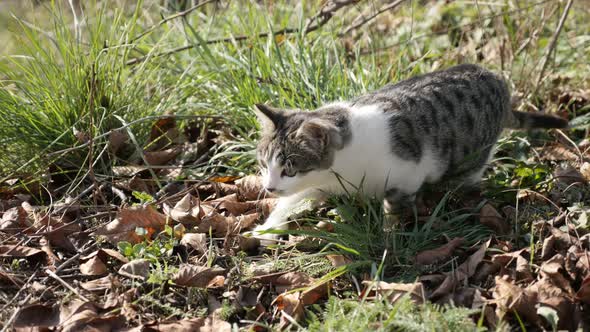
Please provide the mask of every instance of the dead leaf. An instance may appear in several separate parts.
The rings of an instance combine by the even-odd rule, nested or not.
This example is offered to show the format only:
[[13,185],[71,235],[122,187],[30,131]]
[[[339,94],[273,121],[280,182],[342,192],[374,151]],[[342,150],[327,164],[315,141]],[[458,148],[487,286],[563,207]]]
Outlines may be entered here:
[[150,135],[147,146],[147,151],[157,151],[162,149],[173,144],[178,144],[182,143],[186,140],[180,133],[177,127],[176,122],[174,117],[168,117],[157,120],[154,124],[151,129]]
[[573,291],[568,282],[565,284],[568,289],[566,290],[554,282],[560,283],[564,286],[561,279],[556,277],[556,275],[544,275],[542,279],[527,287],[526,291],[537,294],[537,299],[540,305],[549,307],[556,311],[559,318],[557,328],[559,330],[575,330],[578,326],[579,319],[576,306],[573,302]]
[[371,281],[362,281],[366,288],[363,293],[370,289],[375,291],[377,295],[385,298],[392,303],[396,302],[405,295],[409,295],[409,297],[415,304],[422,304],[425,300],[425,293],[423,285],[421,282],[411,283],[391,283],[380,281],[375,282]]
[[590,182],[590,162],[584,162],[580,168],[580,172],[586,182]]
[[213,267],[211,268],[188,264],[184,264],[179,267],[179,270],[170,278],[174,283],[181,286],[206,288],[216,276],[219,276],[225,273],[225,269]]
[[300,320],[303,316],[304,312],[304,308],[303,304],[300,299],[301,292],[295,292],[293,293],[287,293],[281,294],[274,300],[272,304],[277,306],[277,309],[283,313],[281,317],[281,321],[279,329],[283,330],[290,324],[290,320],[286,318],[284,314],[288,315],[296,320]]
[[590,305],[590,275],[588,275],[583,281],[579,289],[576,294],[576,300],[583,302],[589,305]]
[[553,172],[553,176],[556,180],[558,185],[564,189],[576,183],[585,184],[587,181],[583,174],[580,173],[577,169],[572,166],[565,167],[559,167]]
[[147,280],[150,270],[150,264],[149,260],[145,259],[135,259],[121,266],[117,273],[127,277],[132,278]]
[[[12,233],[17,233],[31,227],[33,223],[27,219],[27,212],[20,206],[11,208],[4,212],[0,221],[0,228],[3,232]],[[30,230],[31,233],[34,230]]]
[[0,245],[0,257],[15,258],[26,258],[41,257],[45,257],[46,253],[42,250],[30,247],[25,246],[9,245]]
[[454,238],[446,244],[442,246],[435,249],[422,251],[416,255],[415,260],[416,265],[430,265],[447,259],[451,257],[453,253],[457,248],[463,244],[464,240],[463,238]]
[[219,275],[214,277],[210,280],[207,285],[206,288],[220,288],[224,286],[225,282],[225,278],[223,275]]
[[[526,258],[522,256],[524,252],[528,252],[528,249],[522,249],[517,251],[509,253],[503,254],[497,254],[492,256],[492,263],[496,264],[502,267],[503,271],[499,275],[503,275],[510,271],[516,272],[511,276],[514,280],[519,281],[524,281],[529,282],[533,280],[533,276],[530,267],[529,262]],[[511,265],[515,265],[515,269],[513,271]]]
[[184,234],[180,242],[181,244],[189,246],[201,254],[207,252],[207,234],[187,233],[185,234]]
[[58,326],[60,322],[59,307],[41,304],[33,304],[31,305],[27,305],[21,309],[19,311],[13,324],[14,329],[21,329],[28,328],[32,330],[33,327],[39,328],[40,331],[52,327]]
[[495,280],[496,284],[492,295],[496,302],[497,306],[496,313],[502,319],[506,313],[515,312],[521,317],[534,324],[538,324],[539,320],[537,314],[535,306],[537,302],[537,294],[533,292],[527,291],[500,277],[496,276]]
[[507,235],[510,231],[510,225],[492,205],[487,203],[480,209],[480,223],[493,230],[496,234],[501,235]]
[[201,208],[201,204],[200,199],[194,197],[188,192],[181,200],[177,202],[173,208],[171,208],[165,204],[163,209],[164,213],[174,220],[190,226],[197,225],[205,215],[205,210]]
[[129,139],[128,133],[124,130],[113,130],[109,135],[109,147],[113,154],[117,154],[118,151],[126,144]]
[[258,200],[262,194],[262,196],[270,197],[271,195],[267,194],[262,183],[262,179],[258,176],[250,175],[235,181],[235,183],[239,191],[240,196],[244,197],[245,200]]
[[[93,235],[102,235],[106,237],[108,241],[115,245],[119,242],[123,241],[127,241],[133,244],[140,243],[146,238],[150,238],[152,234],[157,233],[163,230],[166,223],[166,217],[162,214],[158,212],[151,206],[135,206],[137,207],[123,208],[120,210],[117,218],[111,222],[95,231]],[[147,231],[147,235],[138,235],[136,228],[142,228]]]
[[206,318],[190,318],[177,321],[169,322],[152,323],[143,325],[137,329],[137,332],[142,331],[176,332],[231,332],[231,324],[220,319],[215,316],[210,316]]
[[451,272],[447,273],[447,276],[441,285],[432,293],[431,298],[437,298],[451,292],[454,287],[459,283],[464,280],[474,275],[477,267],[484,257],[487,249],[492,241],[488,240],[486,243],[482,244],[480,248],[473,254],[455,270]]
[[241,177],[235,176],[214,176],[210,178],[209,177],[208,181],[222,183],[228,183],[233,182]]
[[79,266],[80,272],[84,275],[102,275],[106,274],[108,270],[106,265],[105,264],[98,256],[94,256]]
[[333,267],[338,267],[350,264],[352,261],[351,259],[343,255],[332,254],[330,255],[326,255],[326,257],[331,263]]
[[157,166],[165,165],[169,162],[175,159],[180,153],[182,149],[178,146],[176,146],[165,150],[157,151],[144,152],[144,157],[148,165]]
[[115,285],[120,283],[117,277],[113,275],[108,275],[98,279],[91,280],[86,282],[80,283],[80,287],[88,291],[101,292],[105,290],[112,289],[114,284]]
[[275,288],[278,293],[282,293],[286,291],[294,289],[301,288],[311,285],[315,281],[310,276],[303,272],[287,272],[289,273],[282,274],[278,276],[272,282],[275,286]]
[[580,158],[576,154],[565,147],[559,144],[549,145],[539,149],[540,160],[559,161],[576,161]]

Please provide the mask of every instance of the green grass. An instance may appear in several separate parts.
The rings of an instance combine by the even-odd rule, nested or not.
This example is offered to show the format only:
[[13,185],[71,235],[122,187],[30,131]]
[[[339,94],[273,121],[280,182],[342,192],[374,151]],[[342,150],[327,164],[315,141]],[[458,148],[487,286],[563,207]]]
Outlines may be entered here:
[[483,331],[487,329],[477,326],[469,316],[473,314],[477,314],[477,310],[471,310],[464,308],[457,308],[449,306],[443,307],[431,304],[415,305],[407,298],[403,298],[394,304],[384,300],[378,300],[370,302],[361,302],[354,300],[339,299],[332,296],[323,310],[316,307],[307,311],[308,320],[309,324],[306,329],[299,329],[309,331],[365,331],[369,329],[373,331]]

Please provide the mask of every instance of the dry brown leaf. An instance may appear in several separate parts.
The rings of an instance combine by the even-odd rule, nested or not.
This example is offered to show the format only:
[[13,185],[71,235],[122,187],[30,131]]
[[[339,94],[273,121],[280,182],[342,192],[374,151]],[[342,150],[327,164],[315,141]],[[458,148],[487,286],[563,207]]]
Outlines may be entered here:
[[560,161],[576,161],[580,158],[576,154],[565,147],[556,143],[555,145],[550,145],[540,149],[539,152],[541,160]]
[[305,287],[310,285],[315,281],[310,276],[303,272],[287,272],[289,273],[282,274],[278,276],[272,282],[275,286],[277,292],[282,293],[289,290]]
[[150,270],[150,264],[149,260],[145,259],[136,259],[127,263],[120,267],[118,273],[126,277],[147,280]]
[[[493,255],[491,261],[495,264],[497,264],[504,269],[499,273],[502,275],[512,271],[516,273],[511,274],[512,278],[517,281],[524,281],[529,282],[533,280],[533,276],[530,267],[529,262],[522,254],[529,251],[527,249],[522,249],[517,251],[509,253],[503,254],[499,254]],[[512,265],[515,265],[515,269],[512,270]]]
[[418,265],[430,265],[447,259],[451,257],[453,253],[457,248],[463,244],[464,240],[463,238],[454,238],[446,244],[442,246],[435,249],[430,250],[426,250],[418,253],[415,258],[415,263]]
[[211,268],[188,264],[184,264],[179,267],[179,270],[170,278],[174,283],[181,286],[194,287],[206,288],[216,276],[224,275],[225,269],[214,267]]
[[182,238],[180,242],[181,244],[189,246],[201,254],[207,252],[207,235],[205,234],[189,233],[185,233]]
[[163,209],[164,213],[174,220],[190,226],[197,225],[205,215],[205,211],[201,208],[201,204],[200,199],[194,197],[188,192],[181,200],[177,202],[173,208],[171,208],[165,204]]
[[265,190],[260,177],[254,175],[250,175],[236,181],[234,181],[239,191],[240,196],[244,197],[246,201],[247,200],[257,200],[263,196],[272,196],[268,194],[267,195]]
[[72,331],[71,332],[83,330],[94,331],[110,331],[120,329],[125,326],[125,320],[123,316],[119,315],[102,316],[95,304],[89,302],[73,301],[72,302],[62,306],[60,310],[60,330],[63,331]]
[[571,166],[565,167],[559,167],[553,172],[553,176],[557,182],[558,186],[564,189],[576,183],[585,184],[587,181],[583,174],[581,173],[575,168]]
[[220,288],[224,286],[225,282],[225,278],[223,275],[219,275],[214,277],[210,280],[207,285],[206,288]]
[[60,314],[59,307],[41,304],[34,304],[28,305],[20,309],[13,324],[13,327],[18,330],[24,331],[26,329],[32,330],[33,327],[37,328],[42,331],[52,327],[58,326],[60,322]]
[[0,257],[15,258],[23,258],[42,257],[46,257],[46,253],[42,250],[35,248],[25,246],[9,245],[0,245]]
[[182,143],[187,140],[180,133],[176,125],[176,120],[172,117],[168,117],[166,118],[160,119],[155,122],[151,129],[150,136],[148,141],[147,150],[150,151],[155,151],[160,150],[169,145]]
[[534,292],[527,291],[500,277],[496,276],[495,280],[496,284],[492,294],[497,306],[496,312],[501,319],[507,313],[515,311],[521,317],[534,324],[538,324],[539,320],[537,314],[535,306],[537,303],[537,294]]
[[204,202],[204,204],[214,207],[217,211],[221,212],[226,211],[230,214],[235,216],[243,214],[248,211],[255,209],[255,204],[250,203],[246,202],[239,202],[237,194],[232,194],[210,201]]
[[105,316],[100,313],[98,308],[93,303],[74,300],[61,306],[31,305],[25,307],[19,311],[13,326],[18,331],[40,331],[55,330],[72,332],[75,331],[110,331],[122,329],[125,325],[125,319],[119,315],[111,315]]
[[[123,241],[127,241],[133,244],[140,243],[146,238],[150,238],[152,234],[157,233],[163,230],[166,223],[166,216],[158,212],[152,206],[136,206],[138,207],[123,208],[120,210],[117,218],[111,222],[95,231],[94,235],[104,235],[108,241],[115,245],[119,242]],[[147,235],[141,237],[136,231],[137,228],[142,228],[147,231]]]
[[165,150],[144,152],[144,157],[146,161],[149,165],[156,166],[166,165],[169,162],[175,159],[181,152],[182,148],[178,146],[176,146]]
[[[12,233],[17,233],[22,231],[32,226],[32,222],[28,220],[27,216],[27,212],[20,206],[11,208],[4,212],[0,221],[0,228],[3,232]],[[28,231],[32,233],[32,230]]]
[[326,258],[329,260],[333,267],[338,267],[346,265],[351,263],[352,261],[351,259],[343,255],[336,254],[332,254],[330,255],[326,255]]
[[169,322],[152,323],[143,325],[131,331],[137,332],[144,331],[173,332],[231,332],[231,324],[220,319],[215,316],[211,316],[206,318],[190,318],[177,321]]
[[585,180],[586,182],[590,182],[590,162],[585,162],[581,165],[580,170],[580,172]]
[[363,295],[368,290],[374,290],[378,296],[384,297],[393,304],[405,295],[409,295],[409,297],[415,304],[422,304],[425,300],[425,293],[423,285],[421,282],[411,283],[391,283],[380,281],[375,282],[371,281],[362,281],[366,288],[363,292]]
[[[277,306],[277,309],[283,313],[288,315],[296,320],[302,319],[304,312],[304,308],[303,304],[300,299],[301,292],[295,292],[293,293],[287,293],[281,294],[274,300],[272,304]],[[291,322],[283,314],[281,317],[281,322],[279,328],[282,330],[286,328]]]
[[550,228],[551,235],[544,240],[542,247],[542,251],[541,256],[544,260],[552,257],[555,253],[560,252],[566,251],[572,246],[579,246],[579,240],[575,237],[556,228]]
[[576,294],[576,300],[583,302],[589,305],[590,305],[590,275],[588,275],[583,281],[579,289]]
[[493,230],[496,234],[501,235],[507,235],[510,231],[510,225],[505,218],[504,219],[501,215],[491,204],[487,203],[481,208],[480,213],[480,223],[488,227]]
[[230,222],[228,222],[228,218],[214,211],[213,211],[207,215],[202,219],[200,223],[196,229],[197,232],[202,233],[207,233],[207,235],[211,229],[215,236],[221,237],[225,237],[225,236],[230,228]]
[[80,264],[79,268],[80,272],[84,275],[102,275],[106,274],[108,270],[106,265],[105,264],[98,256],[93,256],[95,257],[92,257],[84,263]]
[[98,279],[91,280],[86,282],[80,283],[80,287],[88,291],[92,291],[101,292],[105,290],[112,289],[113,285],[119,284],[117,277],[113,275],[108,275]]
[[[556,311],[559,318],[557,329],[560,330],[575,330],[578,326],[579,319],[576,306],[574,303],[573,291],[568,282],[564,285],[557,275],[552,275],[550,276],[544,275],[544,277],[528,287],[527,287],[526,291],[532,293],[536,293],[539,305],[550,307]],[[560,283],[568,288],[567,291],[554,282]]]
[[455,286],[462,281],[474,275],[478,265],[482,261],[489,246],[492,240],[488,240],[486,243],[482,244],[480,248],[473,254],[455,270],[451,272],[447,273],[447,276],[441,285],[432,293],[431,298],[437,298],[442,296],[452,291]]
[[129,137],[128,133],[124,130],[113,130],[109,135],[109,147],[113,154],[117,154],[118,151],[128,142],[129,138]]

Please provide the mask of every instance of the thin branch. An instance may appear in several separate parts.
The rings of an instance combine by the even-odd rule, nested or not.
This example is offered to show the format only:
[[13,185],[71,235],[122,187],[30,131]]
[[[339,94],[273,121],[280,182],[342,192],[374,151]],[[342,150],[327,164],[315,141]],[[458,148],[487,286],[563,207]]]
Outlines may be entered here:
[[[131,121],[120,127],[111,130],[98,136],[94,137],[94,141],[95,140],[106,137],[116,131],[122,130],[135,124],[143,121],[152,120],[162,119],[172,117],[177,118],[204,119],[202,118],[215,119],[224,119],[220,116],[206,115],[160,115],[158,116],[149,116],[135,120]],[[89,142],[86,142],[77,146],[49,153],[46,156],[50,157],[55,155],[69,152],[83,148],[89,145]]]
[[[481,24],[481,20],[477,18],[477,20],[463,24],[458,25],[442,30],[430,33],[426,33],[418,35],[414,37],[401,41],[396,42],[386,46],[374,49],[368,50],[364,50],[359,53],[362,55],[367,55],[372,54],[376,52],[383,52],[400,45],[409,43],[416,40],[423,39],[428,37],[435,36],[448,33],[448,32],[468,27],[470,27],[470,29],[474,29],[476,24]],[[523,7],[509,11],[487,16],[481,18],[484,20],[513,14],[527,10],[534,7],[555,1],[553,0],[542,0],[527,6]]]
[[342,32],[337,35],[340,37],[342,37],[348,34],[352,31],[358,29],[358,28],[374,19],[381,14],[390,10],[394,9],[406,0],[397,0],[385,5],[381,7],[381,8],[371,15],[366,17],[364,16],[360,16],[352,22],[353,23],[349,26]]
[[532,95],[536,94],[543,79],[547,66],[550,57],[556,47],[557,41],[563,27],[568,15],[574,1],[575,0],[568,0],[568,1],[564,10],[561,17],[556,30],[553,35],[544,58],[542,60],[541,70],[540,70],[536,85]]
[[173,20],[180,17],[184,17],[203,6],[207,4],[219,1],[220,0],[208,0],[197,4],[183,11],[170,16],[166,17],[154,25],[148,28],[130,40],[129,43],[132,43],[143,37],[169,21]]
[[[303,34],[315,31],[328,22],[333,16],[335,12],[346,6],[360,2],[361,0],[332,0],[325,4],[319,12],[308,20],[303,30]],[[270,36],[291,34],[300,32],[300,28],[285,28],[277,31],[260,33],[254,36],[243,35],[230,37],[212,39],[204,42],[206,44],[214,44],[247,40],[253,38],[262,38]],[[126,65],[134,65],[142,62],[151,57],[160,57],[165,56],[191,49],[199,44],[191,44],[182,46],[169,50],[151,55],[147,55],[131,59],[126,62]]]

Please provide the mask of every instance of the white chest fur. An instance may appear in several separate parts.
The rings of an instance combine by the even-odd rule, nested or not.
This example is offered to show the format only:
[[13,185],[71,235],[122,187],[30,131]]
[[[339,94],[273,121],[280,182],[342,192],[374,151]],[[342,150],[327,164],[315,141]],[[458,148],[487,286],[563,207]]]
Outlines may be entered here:
[[362,186],[363,193],[367,195],[375,195],[381,198],[387,189],[395,188],[409,194],[415,193],[424,181],[436,181],[441,175],[441,168],[427,148],[423,147],[424,154],[418,163],[400,158],[392,153],[389,123],[390,117],[394,115],[383,112],[377,105],[372,105],[349,109],[350,115],[351,141],[343,149],[336,152],[334,162],[331,169],[318,172],[315,183],[324,190],[331,192],[339,193],[343,191],[342,185],[334,174],[338,174],[349,191]]

